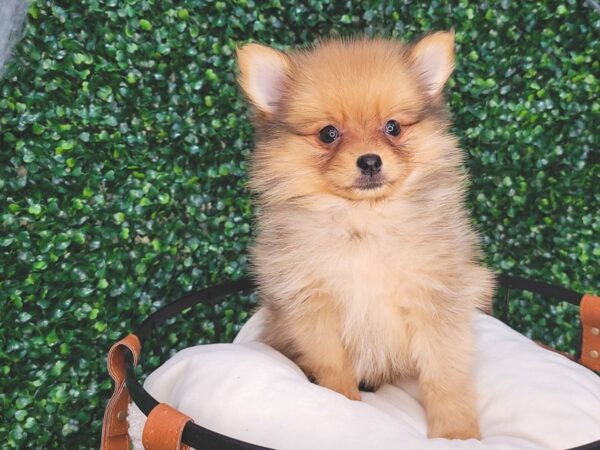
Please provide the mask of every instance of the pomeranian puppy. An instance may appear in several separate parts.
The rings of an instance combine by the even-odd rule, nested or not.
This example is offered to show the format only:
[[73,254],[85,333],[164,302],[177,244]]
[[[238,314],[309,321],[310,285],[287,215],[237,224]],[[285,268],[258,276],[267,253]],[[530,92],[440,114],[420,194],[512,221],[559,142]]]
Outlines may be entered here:
[[475,390],[471,379],[473,344],[472,319],[477,309],[489,308],[494,282],[493,274],[481,265],[477,238],[464,205],[467,177],[463,170],[463,154],[449,129],[450,121],[442,90],[454,67],[454,32],[432,33],[409,45],[376,37],[323,41],[312,48],[285,53],[254,43],[238,49],[239,84],[255,110],[256,148],[251,158],[250,186],[257,198],[257,235],[251,254],[262,304],[268,318],[261,339],[294,361],[321,385],[358,401],[360,382],[375,388],[400,377],[417,377],[427,418],[429,436],[460,439],[479,438]]

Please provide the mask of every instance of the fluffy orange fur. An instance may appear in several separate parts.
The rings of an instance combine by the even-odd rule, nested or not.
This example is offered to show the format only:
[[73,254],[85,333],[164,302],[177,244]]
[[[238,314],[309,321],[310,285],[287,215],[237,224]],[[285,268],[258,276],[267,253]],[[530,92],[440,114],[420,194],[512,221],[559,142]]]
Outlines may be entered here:
[[[479,438],[475,393],[471,378],[473,342],[471,323],[476,310],[489,308],[493,287],[493,275],[481,265],[477,237],[464,206],[466,176],[462,168],[463,154],[449,130],[449,116],[443,101],[443,87],[454,67],[453,32],[432,33],[412,45],[389,40],[364,38],[323,41],[313,48],[285,53],[252,43],[238,50],[239,84],[255,107],[256,148],[251,158],[250,185],[256,195],[258,233],[252,249],[253,266],[267,320],[261,339],[293,360],[320,384],[355,400],[360,400],[359,383],[363,382],[375,388],[400,377],[417,376],[428,421],[429,437]],[[383,162],[376,184],[364,189],[365,177],[357,166],[357,159],[364,154],[378,154]],[[339,130],[339,138],[329,145],[320,140],[319,131],[330,125]],[[396,119],[402,130],[397,137],[385,133],[385,123]]]

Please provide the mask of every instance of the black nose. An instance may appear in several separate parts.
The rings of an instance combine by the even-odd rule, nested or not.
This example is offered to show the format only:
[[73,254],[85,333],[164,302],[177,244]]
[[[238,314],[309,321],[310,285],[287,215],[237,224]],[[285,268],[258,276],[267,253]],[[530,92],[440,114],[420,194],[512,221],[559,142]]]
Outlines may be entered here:
[[382,161],[379,155],[375,154],[366,154],[360,156],[357,160],[356,164],[363,174],[372,176],[380,172],[382,164]]

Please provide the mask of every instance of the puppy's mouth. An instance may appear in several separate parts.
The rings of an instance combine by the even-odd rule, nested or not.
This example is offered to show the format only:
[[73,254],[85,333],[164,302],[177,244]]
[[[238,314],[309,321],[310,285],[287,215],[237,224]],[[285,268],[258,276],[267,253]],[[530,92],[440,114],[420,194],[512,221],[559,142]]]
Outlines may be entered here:
[[384,186],[386,183],[378,181],[364,181],[366,182],[361,182],[357,183],[352,186],[355,189],[368,191],[369,190],[374,190]]
[[378,175],[372,176],[363,176],[359,177],[351,187],[358,190],[368,191],[378,189],[386,185],[387,183],[384,176]]

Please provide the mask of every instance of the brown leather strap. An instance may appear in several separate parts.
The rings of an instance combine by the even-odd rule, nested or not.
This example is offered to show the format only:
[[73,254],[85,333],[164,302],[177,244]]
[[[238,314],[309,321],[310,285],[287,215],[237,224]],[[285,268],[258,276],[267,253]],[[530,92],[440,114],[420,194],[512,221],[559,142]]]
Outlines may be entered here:
[[165,403],[161,403],[152,410],[149,415],[144,426],[142,437],[142,442],[146,450],[189,450],[188,446],[181,443],[181,437],[185,426],[189,421],[193,421],[191,418],[178,411]]
[[139,357],[141,346],[139,339],[135,335],[131,334],[113,345],[108,354],[107,364],[109,373],[115,382],[115,388],[113,394],[106,407],[103,423],[101,446],[101,450],[129,450],[130,446],[130,442],[128,434],[127,411],[130,398],[126,389],[125,382],[125,349],[127,348],[133,353],[134,361],[134,365],[136,365]]
[[600,371],[600,297],[589,294],[583,296],[580,305],[580,314],[582,326],[582,343],[580,363],[593,370]]

